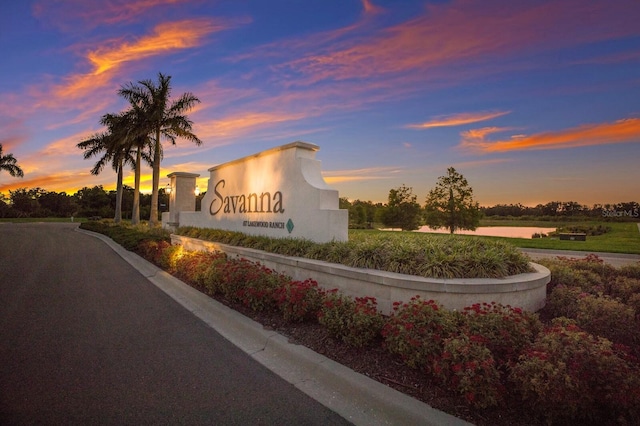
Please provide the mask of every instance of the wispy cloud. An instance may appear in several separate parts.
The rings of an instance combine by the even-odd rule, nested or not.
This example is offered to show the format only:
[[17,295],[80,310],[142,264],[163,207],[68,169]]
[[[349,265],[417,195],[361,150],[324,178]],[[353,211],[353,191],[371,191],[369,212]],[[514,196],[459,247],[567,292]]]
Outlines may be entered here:
[[442,127],[457,126],[479,122],[493,119],[510,113],[510,111],[496,111],[494,112],[464,113],[440,116],[434,118],[426,122],[418,124],[411,124],[406,126],[407,128],[424,129],[438,127]]
[[193,0],[102,0],[98,2],[82,0],[38,0],[32,7],[32,11],[35,17],[63,31],[77,30],[79,25],[83,28],[93,28],[105,25],[111,25],[132,22],[150,13],[155,9],[162,9],[167,6],[189,2]]
[[[443,67],[460,66],[471,63],[490,63],[498,57],[525,52],[544,51],[636,34],[637,22],[629,17],[628,8],[638,10],[638,5],[630,0],[613,3],[599,2],[585,6],[581,0],[549,1],[530,3],[489,0],[478,2],[466,0],[427,5],[425,12],[414,19],[371,33],[349,38],[338,36],[329,43],[315,37],[287,45],[298,57],[275,68],[290,82],[295,77],[298,84],[311,84],[326,80],[336,81],[352,79],[385,78],[409,72],[422,79],[443,78],[455,74],[454,69]],[[254,52],[265,55],[277,55],[281,45]],[[608,24],[612,19],[619,23],[615,28]],[[493,67],[494,72],[500,71]]]
[[478,160],[472,161],[458,162],[451,165],[458,169],[468,169],[472,168],[488,166],[505,163],[514,161],[513,159],[505,158],[496,158],[492,159]]
[[349,170],[327,171],[322,172],[324,180],[329,184],[334,184],[347,182],[376,180],[387,179],[394,177],[401,170],[396,167],[375,167],[371,168],[355,169]]
[[493,153],[528,150],[560,149],[599,145],[640,142],[640,118],[630,118],[608,123],[589,124],[558,131],[541,133],[528,136],[519,135],[505,140],[490,141],[486,139],[488,135],[509,129],[499,128],[484,128],[461,133],[462,139],[458,147],[485,153]]
[[383,8],[374,4],[372,0],[361,0],[365,14],[378,14],[383,12],[384,10]]
[[228,138],[240,136],[258,128],[270,127],[285,122],[298,120],[306,116],[302,113],[254,112],[244,112],[232,115],[220,119],[216,119],[196,124],[194,130],[200,138],[209,138],[213,139]]

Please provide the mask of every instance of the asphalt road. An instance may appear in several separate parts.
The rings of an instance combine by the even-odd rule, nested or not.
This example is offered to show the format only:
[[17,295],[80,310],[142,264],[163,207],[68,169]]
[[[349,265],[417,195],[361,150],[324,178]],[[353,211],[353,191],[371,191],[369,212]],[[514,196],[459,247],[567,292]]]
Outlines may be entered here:
[[0,223],[0,424],[154,424],[289,425],[341,425],[349,423],[255,361],[157,288],[101,241],[76,231],[73,224],[18,224]]

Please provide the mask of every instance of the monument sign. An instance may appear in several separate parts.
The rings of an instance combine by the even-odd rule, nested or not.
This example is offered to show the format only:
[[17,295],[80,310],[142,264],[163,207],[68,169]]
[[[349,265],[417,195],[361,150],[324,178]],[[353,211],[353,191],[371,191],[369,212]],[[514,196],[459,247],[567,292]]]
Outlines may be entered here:
[[[321,163],[314,158],[319,146],[298,141],[213,167],[209,169],[210,175],[206,194],[203,198],[200,211],[190,208],[182,211],[174,200],[182,200],[181,187],[182,180],[189,180],[188,186],[192,193],[195,182],[194,175],[186,173],[172,173],[170,205],[169,212],[163,215],[163,225],[168,226],[189,226],[230,230],[252,235],[261,235],[276,238],[302,238],[317,242],[344,241],[348,240],[348,211],[340,208],[338,192],[327,185],[321,174]],[[182,206],[192,205],[183,201]]]

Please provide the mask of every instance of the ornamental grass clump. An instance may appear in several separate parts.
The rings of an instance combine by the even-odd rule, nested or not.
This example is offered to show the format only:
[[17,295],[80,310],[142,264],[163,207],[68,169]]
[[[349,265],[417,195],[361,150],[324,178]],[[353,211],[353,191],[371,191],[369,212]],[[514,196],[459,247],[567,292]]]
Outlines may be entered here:
[[455,336],[462,321],[461,315],[454,311],[445,310],[433,300],[425,301],[416,296],[408,303],[394,302],[392,315],[388,319],[382,330],[382,334],[387,350],[392,353],[400,356],[404,363],[413,368],[422,368],[429,369],[434,361],[441,356],[443,343],[445,339]]
[[532,347],[526,350],[512,370],[510,377],[511,381],[527,406],[550,424],[576,424],[581,421],[588,421],[592,424],[640,424],[640,372],[638,363],[621,346],[617,346],[607,339],[587,333],[569,320],[556,320],[553,325],[539,335]]
[[319,244],[307,240],[290,238],[276,239],[265,237],[250,236],[236,232],[185,227],[181,227],[175,232],[180,235],[266,251],[282,255],[300,257],[342,264],[350,267],[374,269],[432,278],[498,278],[532,271],[527,259],[515,246],[499,241],[491,241],[454,236],[436,236],[405,232],[401,233],[384,232],[370,233],[365,232],[350,234],[348,242],[334,242]]

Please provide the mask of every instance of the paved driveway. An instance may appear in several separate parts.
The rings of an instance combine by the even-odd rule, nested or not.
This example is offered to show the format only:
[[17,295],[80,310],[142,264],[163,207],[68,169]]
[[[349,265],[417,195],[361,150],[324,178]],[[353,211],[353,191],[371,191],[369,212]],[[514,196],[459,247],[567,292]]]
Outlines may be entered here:
[[153,285],[101,241],[76,231],[73,224],[5,224],[0,224],[0,424],[135,424],[342,425],[348,422],[301,392],[253,360]]

